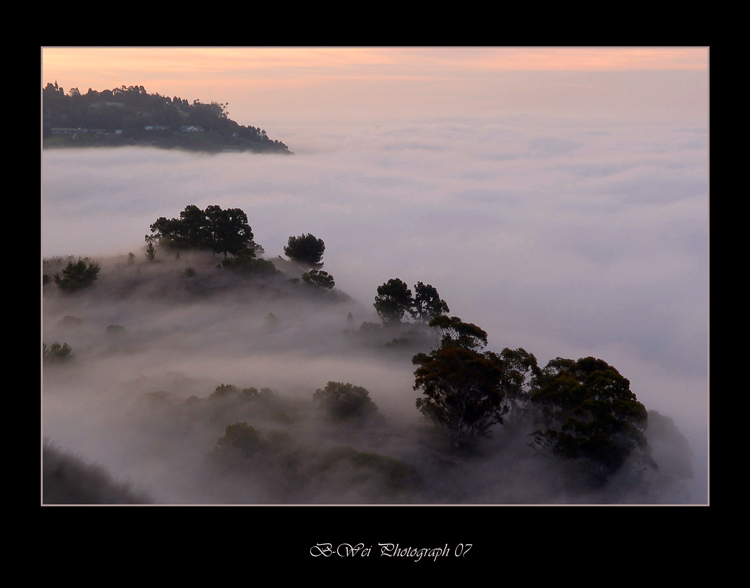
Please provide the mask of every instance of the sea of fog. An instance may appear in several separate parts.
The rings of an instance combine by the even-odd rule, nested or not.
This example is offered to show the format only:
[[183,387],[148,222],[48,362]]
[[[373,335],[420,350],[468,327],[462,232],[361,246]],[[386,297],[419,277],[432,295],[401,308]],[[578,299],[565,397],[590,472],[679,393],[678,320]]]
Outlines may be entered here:
[[[413,287],[418,281],[435,285],[453,315],[487,330],[490,350],[523,347],[544,364],[552,358],[596,356],[618,368],[644,406],[671,417],[689,441],[694,457],[690,502],[704,504],[708,498],[708,129],[654,125],[591,125],[562,122],[452,120],[397,126],[280,129],[274,134],[295,152],[291,156],[232,153],[205,155],[146,149],[44,150],[42,158],[42,257],[144,255],[144,237],[157,217],[176,217],[188,205],[242,208],[267,259],[278,257],[290,236],[311,233],[325,241],[324,269],[334,276],[337,288],[350,296],[357,322],[378,320],[371,307],[378,285],[397,277]],[[234,362],[232,341],[241,336],[243,320],[227,320],[227,308],[218,306],[191,318],[200,324],[171,349],[161,348],[127,366],[100,365],[96,368],[121,381],[173,372],[212,383],[233,378],[243,386],[253,373],[261,385],[320,386],[331,380],[360,383],[393,411],[415,412],[412,366],[391,367],[313,355],[271,368],[276,358],[311,345],[300,333],[297,350],[275,349],[256,350],[241,363]],[[45,404],[44,430],[54,441],[133,476],[126,459],[96,452],[104,445],[84,423],[86,413],[55,399]],[[126,307],[95,310],[113,324],[134,311]],[[43,337],[52,337],[56,322],[43,321]]]

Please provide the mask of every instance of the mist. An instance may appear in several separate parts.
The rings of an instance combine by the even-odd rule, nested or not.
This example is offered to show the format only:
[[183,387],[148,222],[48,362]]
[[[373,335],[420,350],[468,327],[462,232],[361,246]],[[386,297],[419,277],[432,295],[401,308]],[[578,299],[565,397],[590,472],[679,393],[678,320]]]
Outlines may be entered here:
[[[43,370],[43,436],[162,503],[374,503],[404,500],[431,503],[563,504],[570,502],[706,504],[708,497],[708,197],[707,128],[650,124],[587,124],[580,119],[548,118],[436,119],[400,125],[279,128],[274,132],[295,154],[291,156],[228,153],[212,156],[142,149],[44,150],[42,186],[42,254],[51,269],[55,258],[87,256],[102,264],[101,277],[90,291],[66,297],[49,284],[42,293],[43,343],[68,342],[77,354],[73,364]],[[552,358],[599,357],[618,369],[645,407],[671,419],[690,448],[649,439],[664,463],[682,463],[654,474],[646,492],[615,485],[599,493],[575,492],[560,482],[559,473],[534,455],[522,439],[499,431],[464,461],[442,453],[439,434],[419,419],[411,357],[428,343],[418,338],[407,349],[389,348],[390,333],[362,334],[360,324],[380,322],[372,306],[377,286],[392,278],[435,285],[453,314],[486,330],[491,350],[524,347],[543,365]],[[289,288],[284,281],[296,271],[279,261],[282,280],[233,285],[210,255],[186,254],[145,263],[144,237],[157,217],[175,218],[188,204],[242,208],[267,259],[278,260],[289,236],[311,233],[325,241],[324,270],[334,276],[337,288],[327,297]],[[367,494],[340,482],[348,479],[343,472],[280,497],[271,491],[277,484],[239,472],[212,476],[206,461],[229,423],[249,421],[264,435],[285,430],[307,449],[349,446],[413,464],[423,485],[411,497]],[[311,394],[331,380],[366,387],[384,421],[362,429],[328,427],[312,409]],[[273,389],[273,400],[256,406],[208,398],[219,384]],[[672,475],[689,457],[693,477],[683,479]],[[189,266],[197,272],[188,286],[183,272]],[[269,327],[269,313],[279,320]]]

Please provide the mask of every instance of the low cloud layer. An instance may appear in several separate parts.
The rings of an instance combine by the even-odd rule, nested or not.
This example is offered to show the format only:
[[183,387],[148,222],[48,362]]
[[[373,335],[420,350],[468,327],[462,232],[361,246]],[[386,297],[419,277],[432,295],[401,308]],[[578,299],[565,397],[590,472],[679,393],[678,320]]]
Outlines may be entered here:
[[[274,310],[274,300],[254,301],[250,312],[237,300],[153,311],[153,303],[131,299],[84,306],[44,296],[44,340],[65,338],[58,321],[66,315],[85,315],[98,327],[126,322],[127,331],[153,343],[149,351],[132,354],[127,362],[102,353],[86,377],[91,388],[106,384],[112,390],[136,378],[178,373],[210,390],[219,382],[287,389],[319,388],[331,379],[364,385],[392,413],[415,419],[412,367],[408,361],[395,370],[386,362],[342,354],[346,314],[352,311],[357,323],[376,319],[372,306],[377,286],[392,278],[434,284],[454,314],[487,330],[491,349],[525,347],[544,364],[553,357],[600,356],[627,377],[640,402],[672,418],[688,439],[696,459],[691,501],[706,502],[707,448],[708,197],[706,128],[659,126],[512,125],[502,121],[444,120],[399,127],[291,129],[279,138],[296,153],[287,157],[229,153],[214,156],[136,149],[43,152],[42,251],[44,256],[117,256],[132,252],[140,259],[149,225],[161,216],[174,217],[188,204],[242,208],[269,259],[281,254],[289,236],[310,232],[326,241],[325,269],[335,277],[337,288],[352,298],[331,314],[307,311],[303,302]],[[61,400],[59,381],[45,408],[45,432],[62,445],[84,453],[103,446],[98,425],[89,437],[78,412]],[[276,337],[253,338],[267,313],[286,314],[286,331]],[[132,471],[123,455],[109,458],[116,468]],[[148,305],[148,324],[139,322],[138,304]],[[98,333],[90,342],[92,352],[98,349]],[[327,329],[330,336],[307,339]]]

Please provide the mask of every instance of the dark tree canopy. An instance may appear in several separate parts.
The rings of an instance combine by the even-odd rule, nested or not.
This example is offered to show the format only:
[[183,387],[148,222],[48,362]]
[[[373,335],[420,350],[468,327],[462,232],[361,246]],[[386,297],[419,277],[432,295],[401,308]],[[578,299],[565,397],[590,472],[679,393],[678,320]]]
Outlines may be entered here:
[[249,255],[253,249],[253,234],[246,215],[240,208],[222,209],[218,204],[206,207],[205,214],[208,220],[208,228],[210,232],[209,242],[212,250],[217,253],[222,253],[225,257],[229,254],[236,255]]
[[377,294],[374,305],[377,313],[386,324],[400,323],[403,317],[410,312],[413,305],[412,293],[405,282],[399,279],[392,279],[377,288]]
[[372,416],[378,411],[376,404],[370,398],[369,391],[362,387],[351,384],[331,381],[327,383],[324,389],[317,389],[313,395],[313,400],[320,405],[330,419],[338,422],[353,419],[360,419]]
[[411,313],[414,318],[421,322],[428,322],[433,318],[440,315],[446,315],[450,310],[446,302],[441,299],[436,288],[431,285],[417,282],[415,290]]
[[92,262],[86,263],[84,259],[80,259],[76,262],[69,262],[66,267],[62,270],[62,276],[56,273],[53,277],[56,284],[63,292],[70,293],[92,286],[98,278],[101,269],[98,263]]
[[260,433],[252,426],[245,422],[238,422],[226,426],[224,436],[218,439],[216,449],[220,451],[236,451],[245,457],[249,457],[266,446],[261,438]]
[[597,484],[603,484],[614,473],[620,469],[632,453],[642,467],[655,467],[644,432],[647,425],[647,411],[630,389],[630,382],[614,368],[602,360],[587,356],[576,361],[560,358],[550,361],[538,377],[530,399],[540,407],[546,430],[539,429],[532,434],[531,446],[564,458],[578,460],[584,464],[592,480]]
[[58,363],[67,362],[75,358],[76,354],[72,350],[71,346],[66,342],[63,343],[55,342],[49,348],[43,342],[43,361],[45,364],[52,363]]
[[414,388],[426,396],[417,400],[417,407],[427,419],[443,427],[457,446],[475,437],[488,436],[492,427],[509,419],[514,426],[539,418],[543,427],[530,434],[532,448],[581,464],[589,480],[596,485],[602,484],[633,456],[638,467],[655,467],[646,439],[647,411],[630,390],[630,382],[605,361],[591,357],[574,360],[559,358],[550,361],[544,369],[540,369],[534,356],[523,349],[504,349],[500,354],[481,350],[487,343],[487,334],[479,327],[455,317],[439,315],[428,323],[440,334],[440,346],[429,354],[419,353],[411,360],[418,366]]
[[323,240],[318,238],[311,234],[305,234],[298,236],[289,236],[288,243],[284,248],[284,253],[292,260],[318,268],[322,267],[323,264],[321,260],[325,250],[325,245]]
[[503,374],[502,365],[493,354],[484,354],[459,346],[445,346],[428,354],[418,353],[412,360],[416,366],[414,390],[421,390],[425,397],[417,399],[416,404],[419,411],[429,420],[445,429],[454,445],[459,446],[475,437],[489,437],[492,426],[502,423],[502,406],[503,396],[501,385]]
[[535,383],[541,372],[535,356],[522,348],[514,349],[506,348],[496,357],[503,365],[502,389],[504,394],[504,425],[512,427],[520,425],[529,420],[533,411],[533,405],[531,399],[531,394]]
[[429,354],[419,353],[413,357],[412,362],[420,367],[415,371],[415,390],[421,389],[426,398],[417,399],[416,406],[427,419],[445,429],[454,445],[459,446],[476,437],[490,437],[492,426],[503,423],[503,414],[508,411],[503,401],[507,392],[513,392],[512,385],[514,378],[509,374],[503,357],[492,352],[479,352],[487,343],[487,333],[475,325],[463,322],[460,318],[441,315],[432,319],[429,324],[438,330],[441,337],[440,346]]
[[249,277],[273,275],[279,273],[272,261],[264,259],[255,258],[253,253],[246,252],[246,253],[222,259],[221,266],[239,275]]
[[440,343],[442,347],[461,347],[475,351],[479,350],[487,345],[487,333],[475,324],[463,322],[459,317],[449,317],[445,315],[435,316],[429,323],[429,326],[434,328],[438,331],[440,338]]
[[407,315],[419,322],[427,322],[433,318],[449,312],[448,304],[441,299],[435,287],[431,285],[417,282],[414,296],[405,282],[397,278],[389,280],[377,288],[377,295],[375,299],[374,307],[385,324],[399,324]]
[[146,236],[147,241],[158,239],[160,246],[175,249],[207,249],[225,256],[230,255],[254,258],[257,246],[253,240],[253,234],[246,215],[240,208],[223,209],[217,205],[212,205],[203,210],[194,205],[189,205],[180,214],[180,218],[168,219],[160,216],[150,227],[152,235]]
[[316,288],[327,289],[332,289],[335,285],[335,280],[330,274],[321,270],[313,269],[301,275],[301,280],[305,283]]

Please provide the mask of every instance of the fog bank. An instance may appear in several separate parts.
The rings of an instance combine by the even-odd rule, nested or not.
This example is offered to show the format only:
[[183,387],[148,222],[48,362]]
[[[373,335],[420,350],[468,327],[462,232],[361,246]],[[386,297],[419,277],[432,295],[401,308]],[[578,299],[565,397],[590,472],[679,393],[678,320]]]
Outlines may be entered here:
[[[617,368],[645,406],[671,418],[690,443],[695,474],[689,484],[689,497],[657,492],[657,501],[703,503],[707,500],[708,331],[707,128],[665,125],[597,126],[547,119],[544,123],[458,119],[430,121],[403,126],[291,128],[279,136],[296,154],[288,157],[229,153],[213,156],[138,149],[43,152],[42,256],[87,256],[125,267],[128,251],[142,264],[144,236],[158,216],[175,217],[189,204],[242,208],[267,259],[282,255],[288,236],[311,232],[325,241],[324,269],[334,276],[341,299],[334,303],[234,293],[174,304],[146,294],[109,296],[125,286],[107,281],[106,265],[92,295],[75,300],[44,292],[43,342],[69,341],[78,353],[76,367],[44,376],[44,431],[54,442],[145,481],[161,501],[240,500],[231,485],[209,492],[191,476],[227,425],[219,419],[208,428],[166,427],[169,418],[188,423],[191,415],[177,410],[151,429],[154,444],[134,433],[148,416],[137,409],[131,420],[109,411],[110,401],[127,408],[145,392],[167,391],[183,399],[208,396],[219,383],[272,388],[284,397],[304,400],[329,381],[351,382],[366,387],[384,414],[415,435],[401,445],[402,458],[420,450],[418,418],[410,357],[352,343],[351,334],[364,321],[378,321],[372,306],[377,286],[392,278],[434,284],[454,314],[487,330],[491,350],[522,347],[536,355],[541,366],[554,357],[598,356]],[[565,501],[566,495],[552,492],[554,481],[533,493],[523,479],[541,479],[536,462],[523,460],[522,473],[496,467],[481,492],[451,495],[457,501]],[[209,275],[216,263],[187,257],[162,261],[181,271],[190,263],[200,267],[198,277]],[[123,339],[102,338],[107,325],[123,325]],[[278,329],[269,333],[263,320],[271,313],[279,318]],[[66,315],[84,319],[75,331],[60,322]],[[491,442],[516,447],[514,439]],[[315,500],[330,498],[322,488]],[[125,438],[133,451],[121,450]],[[145,456],[158,446],[162,454]],[[268,499],[259,487],[256,499]]]

